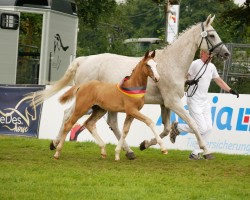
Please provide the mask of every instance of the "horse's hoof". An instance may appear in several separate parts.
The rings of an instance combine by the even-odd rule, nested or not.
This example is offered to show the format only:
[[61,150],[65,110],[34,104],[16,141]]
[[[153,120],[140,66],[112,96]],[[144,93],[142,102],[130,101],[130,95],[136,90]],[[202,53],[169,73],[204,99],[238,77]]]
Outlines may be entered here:
[[203,155],[204,159],[209,160],[215,159],[215,156],[211,153],[209,154]]
[[53,157],[55,160],[59,160],[59,157],[54,155]]
[[50,150],[55,150],[56,148],[54,145],[53,141],[51,141],[50,146]]
[[107,155],[105,154],[101,154],[101,157],[104,159],[106,159]]
[[162,150],[163,155],[164,154],[168,154],[168,150]]
[[142,151],[146,149],[145,143],[145,139],[140,145],[140,150]]
[[128,152],[127,154],[126,152],[126,157],[130,160],[134,160],[136,157],[134,153],[135,152]]

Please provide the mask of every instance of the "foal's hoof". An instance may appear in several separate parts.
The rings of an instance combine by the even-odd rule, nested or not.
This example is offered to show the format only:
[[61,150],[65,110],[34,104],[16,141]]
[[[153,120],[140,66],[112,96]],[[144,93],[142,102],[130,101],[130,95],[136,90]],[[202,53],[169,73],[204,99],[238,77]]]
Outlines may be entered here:
[[134,160],[136,157],[134,153],[135,152],[128,152],[127,154],[126,152],[126,157],[130,160]]
[[168,154],[168,150],[162,150],[163,155],[164,154]]
[[55,150],[56,148],[54,145],[53,141],[51,141],[50,146],[50,150]]
[[145,143],[146,143],[145,139],[140,145],[140,150],[142,151],[146,149]]
[[209,154],[203,155],[204,159],[209,160],[215,159],[215,156],[211,153]]

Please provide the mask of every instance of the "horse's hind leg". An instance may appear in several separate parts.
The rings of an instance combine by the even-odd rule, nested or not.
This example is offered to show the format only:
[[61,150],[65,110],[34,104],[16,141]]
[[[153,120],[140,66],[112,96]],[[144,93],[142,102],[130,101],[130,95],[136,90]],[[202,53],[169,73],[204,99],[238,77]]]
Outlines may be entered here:
[[[115,112],[108,112],[108,116],[107,123],[115,135],[118,141],[120,140],[121,136],[121,135],[120,131],[118,127],[117,117],[117,113]],[[136,157],[132,149],[130,148],[126,142],[127,141],[124,141],[123,146],[123,148],[126,152],[126,157],[130,160],[132,160],[136,158]]]
[[96,122],[105,115],[107,111],[97,106],[94,106],[93,109],[93,111],[90,117],[84,122],[84,126],[88,129],[95,139],[101,150],[101,154],[102,158],[106,158],[107,157],[105,145],[104,141],[101,139],[97,132],[96,126]]
[[[166,109],[164,105],[161,105],[161,110],[162,122],[164,126],[163,132],[160,135],[161,138],[163,138],[169,134],[170,128],[170,116],[171,110],[167,108]],[[152,138],[150,141],[146,140],[143,141],[140,145],[140,150],[143,150],[150,147],[150,146],[158,144],[157,143],[157,142],[156,138]]]

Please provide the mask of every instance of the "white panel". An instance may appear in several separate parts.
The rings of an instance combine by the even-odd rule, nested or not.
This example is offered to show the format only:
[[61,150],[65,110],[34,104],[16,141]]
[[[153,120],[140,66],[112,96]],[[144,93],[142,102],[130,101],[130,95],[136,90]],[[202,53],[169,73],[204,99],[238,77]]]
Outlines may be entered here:
[[[210,150],[214,152],[233,154],[243,154],[250,155],[250,100],[249,102],[250,95],[242,95],[237,99],[233,94],[221,94],[211,93],[209,96],[211,100],[213,119],[213,132],[210,137],[207,145]],[[46,101],[43,107],[39,133],[39,138],[55,139],[61,125],[64,109],[70,105],[64,107],[59,104],[57,100],[59,96],[64,92],[62,91],[61,93]],[[149,128],[143,123],[137,120],[135,120],[132,124],[126,140],[130,146],[138,147],[141,142],[146,139],[147,140],[153,138],[153,134]],[[195,135],[188,133],[181,133],[181,135],[177,137],[175,145],[171,143],[168,136],[163,139],[165,141],[169,149],[192,150],[196,142]],[[160,105],[151,105],[145,104],[141,111],[141,112],[151,118],[155,123],[159,133],[163,130],[163,126],[160,122]],[[109,128],[105,121],[105,116],[97,124],[97,129],[101,138],[107,143],[117,144],[117,141],[114,135]],[[83,130],[78,137],[78,141],[94,141],[94,140],[90,133],[86,130]],[[119,112],[119,126],[121,131],[125,115],[125,114]],[[180,123],[184,123],[174,112],[171,116],[171,121],[176,120]],[[83,121],[87,119],[87,115],[78,121],[78,124],[82,124]],[[186,99],[185,96],[182,100],[185,107]],[[157,144],[154,148],[160,148]],[[69,139],[69,133],[67,139]]]

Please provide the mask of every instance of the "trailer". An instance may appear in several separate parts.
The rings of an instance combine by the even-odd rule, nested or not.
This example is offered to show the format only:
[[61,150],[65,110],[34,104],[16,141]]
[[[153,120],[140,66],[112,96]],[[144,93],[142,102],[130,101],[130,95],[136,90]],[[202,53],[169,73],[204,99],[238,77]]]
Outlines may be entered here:
[[[41,85],[48,84],[48,82],[55,81],[62,77],[70,62],[75,58],[77,45],[78,22],[77,9],[75,0],[0,0],[0,67],[1,71],[0,76],[0,84],[39,84]],[[34,32],[33,27],[40,27],[39,31]],[[35,43],[36,40],[40,41]]]

